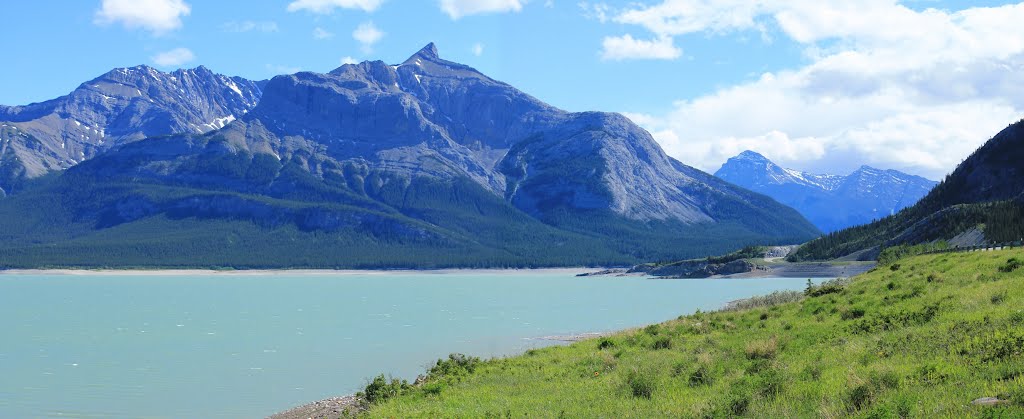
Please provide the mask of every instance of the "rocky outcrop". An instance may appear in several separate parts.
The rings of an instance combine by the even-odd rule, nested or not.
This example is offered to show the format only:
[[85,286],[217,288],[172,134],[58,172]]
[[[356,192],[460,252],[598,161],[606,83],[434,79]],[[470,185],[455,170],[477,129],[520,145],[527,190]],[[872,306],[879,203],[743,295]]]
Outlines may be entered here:
[[723,263],[712,263],[705,260],[690,260],[671,264],[659,267],[648,271],[649,275],[670,278],[706,278],[719,275],[730,275],[751,272],[762,267],[746,260],[735,260]]

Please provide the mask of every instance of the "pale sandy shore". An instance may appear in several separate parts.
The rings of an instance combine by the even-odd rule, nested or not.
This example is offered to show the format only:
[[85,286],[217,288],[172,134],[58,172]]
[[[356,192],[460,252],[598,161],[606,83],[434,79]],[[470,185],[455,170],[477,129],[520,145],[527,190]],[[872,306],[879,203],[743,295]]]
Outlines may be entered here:
[[341,270],[319,269],[283,269],[261,270],[214,270],[192,269],[68,269],[22,269],[0,270],[0,275],[76,275],[87,276],[91,275],[102,276],[120,275],[127,276],[180,276],[184,275],[207,276],[219,276],[286,275],[325,275],[329,276],[346,275],[394,275],[399,274],[480,275],[563,274],[575,274],[597,269],[582,267],[570,267],[567,268],[507,269],[449,269],[427,270]]

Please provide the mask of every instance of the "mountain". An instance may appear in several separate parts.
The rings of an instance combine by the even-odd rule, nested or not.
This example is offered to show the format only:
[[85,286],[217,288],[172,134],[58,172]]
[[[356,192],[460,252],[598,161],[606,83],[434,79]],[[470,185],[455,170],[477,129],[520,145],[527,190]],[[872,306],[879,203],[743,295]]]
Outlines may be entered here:
[[747,151],[729,159],[714,175],[732,183],[769,196],[780,202],[796,209],[822,231],[829,232],[856,225],[864,224],[889,215],[914,204],[928,193],[938,182],[892,170],[879,170],[865,165],[847,176],[811,174],[781,167],[756,152]]
[[[330,267],[536,266],[629,263],[721,253],[750,243],[795,243],[818,236],[818,230],[792,209],[669,158],[648,133],[621,115],[597,112],[572,113],[560,110],[467,66],[441,59],[432,43],[398,66],[376,61],[345,65],[326,74],[307,72],[275,77],[266,84],[259,105],[220,129],[207,133],[173,135],[126,143],[71,168],[58,177],[39,179],[30,191],[0,203],[0,259],[9,266],[70,265],[123,265],[272,267],[289,266]],[[31,212],[28,208],[48,208],[48,212]]]
[[219,75],[202,66],[165,73],[146,66],[118,68],[83,84],[66,96],[40,103],[12,107],[0,106],[0,195],[19,189],[24,181],[57,170],[63,170],[123,143],[161,135],[208,132],[220,128],[254,108],[261,95],[260,83],[241,78]]
[[953,240],[953,246],[967,238],[980,236],[982,241],[995,242],[1021,241],[1024,236],[1024,120],[1011,125],[992,138],[965,160],[937,186],[916,204],[897,213],[869,224],[850,228],[829,234],[804,245],[790,256],[791,260],[826,259],[861,253],[865,256],[872,256],[885,247],[926,243],[942,240]]

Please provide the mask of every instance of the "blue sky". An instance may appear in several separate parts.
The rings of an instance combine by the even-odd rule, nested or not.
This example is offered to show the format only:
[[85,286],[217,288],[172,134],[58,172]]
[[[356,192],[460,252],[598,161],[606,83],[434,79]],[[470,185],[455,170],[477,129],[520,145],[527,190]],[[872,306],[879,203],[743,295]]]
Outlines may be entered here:
[[219,0],[96,0],[69,2],[47,0],[5,4],[5,65],[0,66],[0,104],[17,105],[54,98],[115,67],[149,64],[163,70],[204,65],[219,73],[261,79],[300,70],[327,72],[348,59],[400,62],[427,43],[436,42],[443,58],[465,63],[556,106],[572,111],[595,110],[622,112],[652,132],[669,154],[701,169],[713,171],[730,156],[750,147],[789,167],[818,172],[845,173],[864,163],[939,178],[996,131],[1021,117],[1024,103],[1024,33],[1024,5],[1000,1],[772,0],[656,0],[611,2],[566,0],[272,0],[258,2]]

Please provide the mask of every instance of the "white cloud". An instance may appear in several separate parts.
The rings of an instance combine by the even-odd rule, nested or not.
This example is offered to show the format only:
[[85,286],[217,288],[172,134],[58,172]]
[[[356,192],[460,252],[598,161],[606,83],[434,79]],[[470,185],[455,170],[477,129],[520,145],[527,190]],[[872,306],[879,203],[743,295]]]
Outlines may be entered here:
[[440,0],[440,7],[442,11],[454,20],[467,16],[476,14],[516,12],[520,11],[527,0]]
[[196,58],[193,52],[186,48],[176,48],[171,50],[159,53],[152,57],[151,58],[156,65],[163,67],[170,67],[179,66],[188,62],[192,61]]
[[287,11],[292,12],[303,10],[317,14],[328,14],[339,8],[346,9],[360,9],[366,12],[372,12],[380,7],[384,0],[295,0],[288,4]]
[[372,21],[368,21],[359,25],[352,33],[353,38],[361,44],[364,53],[371,53],[373,47],[385,34],[374,25]]
[[354,58],[350,56],[344,56],[346,57],[342,57],[340,61],[342,65],[351,64],[357,64],[360,62]]
[[316,27],[313,32],[314,39],[320,40],[324,40],[333,38],[334,34],[320,27]]
[[915,11],[893,1],[760,0],[713,3],[695,0],[667,0],[657,5],[620,11],[611,20],[637,25],[655,36],[679,39],[691,33],[718,33],[749,30],[760,31],[766,23],[804,47],[809,63],[798,68],[762,75],[758,79],[723,88],[706,95],[672,104],[671,109],[656,115],[630,115],[649,130],[670,154],[703,170],[715,171],[727,158],[745,149],[757,150],[787,166],[827,173],[849,172],[861,164],[900,169],[939,179],[997,131],[1024,116],[1024,32],[1018,28],[1024,17],[1024,4],[950,11],[930,9]]
[[273,32],[277,32],[279,28],[276,22],[272,21],[230,21],[223,24],[221,29],[227,32],[233,32],[238,33],[251,32],[255,31],[268,33]]
[[138,28],[148,30],[157,35],[176,30],[182,26],[181,18],[190,14],[191,10],[190,6],[182,0],[102,0],[100,9],[96,11],[94,18],[96,24],[105,25],[119,23],[130,29]]
[[474,55],[479,57],[483,54],[485,46],[484,44],[477,42],[472,46],[471,51]]
[[672,38],[668,37],[660,37],[650,40],[635,39],[629,34],[618,37],[605,37],[603,41],[603,47],[601,57],[604,60],[646,59],[659,59],[670,60],[678,58],[682,55],[682,51],[673,44]]
[[592,4],[584,1],[578,4],[582,11],[585,18],[596,20],[601,23],[606,23],[609,19],[608,15],[612,9],[607,4],[601,3]]

